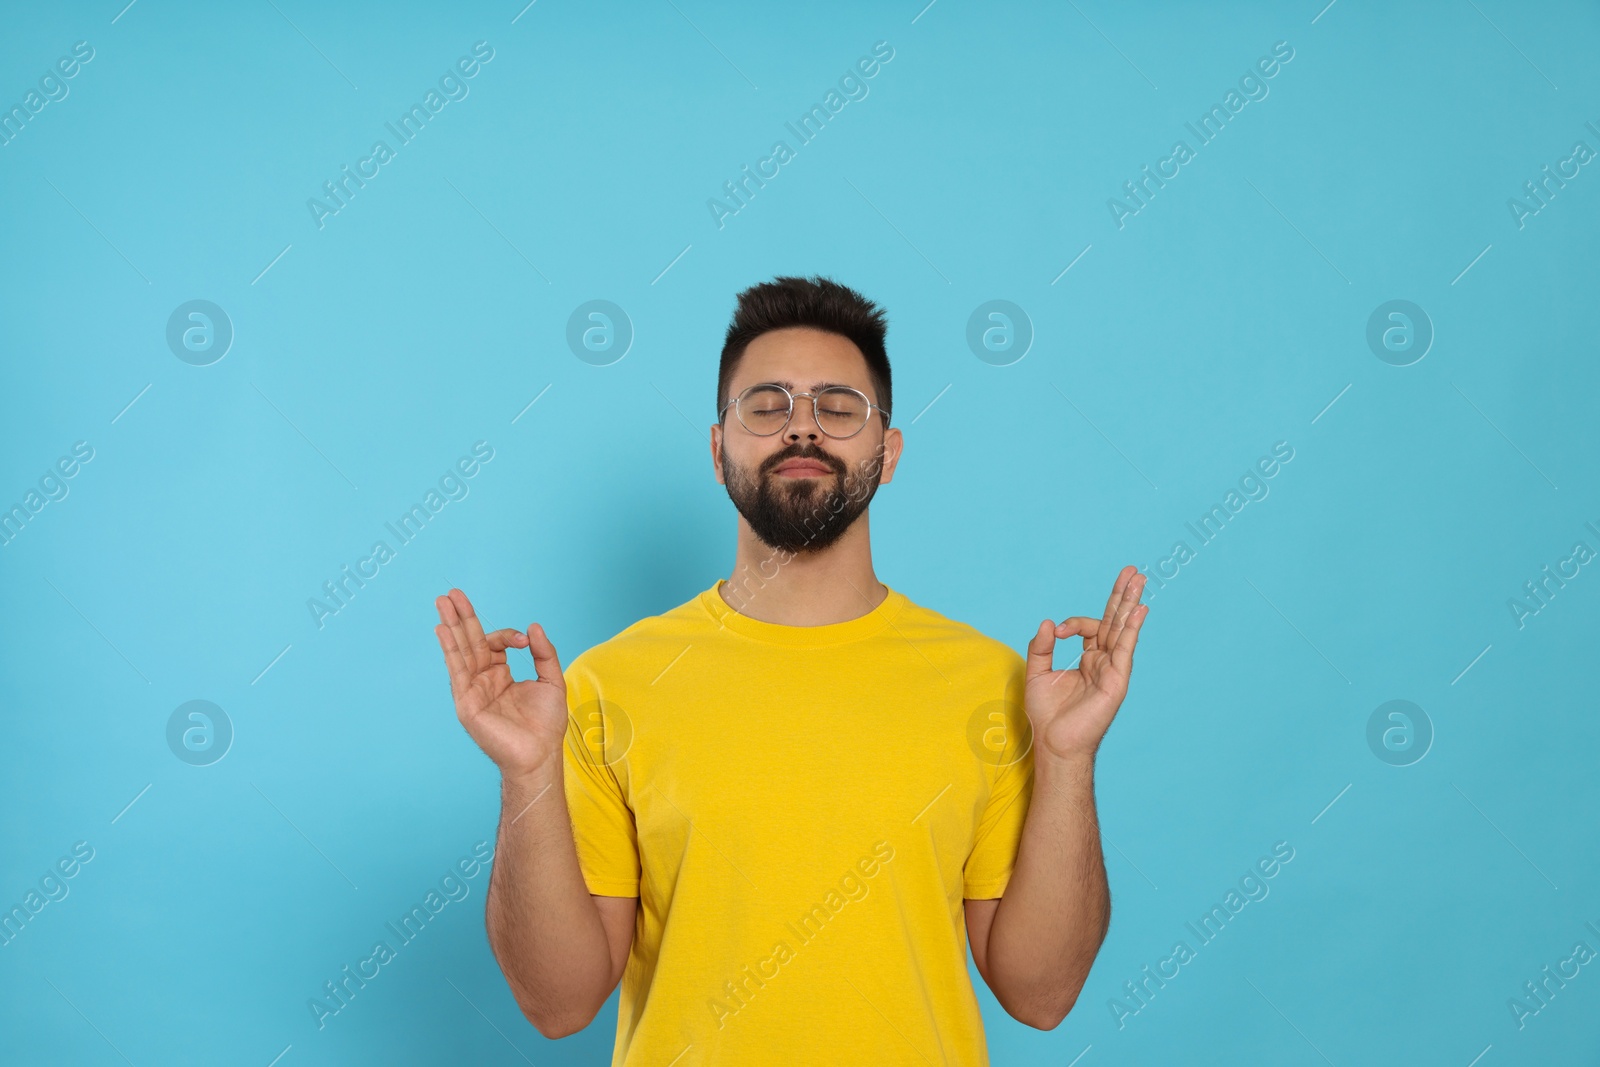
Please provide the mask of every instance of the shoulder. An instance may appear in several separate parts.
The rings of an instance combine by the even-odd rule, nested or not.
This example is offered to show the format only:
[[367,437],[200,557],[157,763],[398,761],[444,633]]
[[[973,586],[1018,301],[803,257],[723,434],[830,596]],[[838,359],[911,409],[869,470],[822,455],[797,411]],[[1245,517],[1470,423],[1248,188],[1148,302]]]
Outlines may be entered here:
[[908,599],[895,621],[895,626],[910,639],[942,642],[952,646],[959,646],[964,657],[987,663],[998,669],[1022,671],[1025,667],[1026,660],[1017,650],[971,625]]
[[632,668],[645,667],[659,659],[655,669],[659,670],[711,623],[709,617],[701,606],[698,595],[667,611],[640,619],[609,638],[588,648],[567,664],[564,673],[569,678],[610,677]]

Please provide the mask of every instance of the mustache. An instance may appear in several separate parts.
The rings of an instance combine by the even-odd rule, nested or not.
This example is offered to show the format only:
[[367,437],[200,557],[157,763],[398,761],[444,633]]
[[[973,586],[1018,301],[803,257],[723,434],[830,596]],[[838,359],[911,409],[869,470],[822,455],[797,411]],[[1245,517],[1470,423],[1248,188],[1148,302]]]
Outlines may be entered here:
[[805,459],[818,461],[829,467],[837,475],[844,475],[846,470],[845,465],[842,461],[822,451],[814,446],[804,446],[797,444],[789,446],[770,457],[762,464],[760,473],[764,475],[770,473],[783,463],[793,459]]

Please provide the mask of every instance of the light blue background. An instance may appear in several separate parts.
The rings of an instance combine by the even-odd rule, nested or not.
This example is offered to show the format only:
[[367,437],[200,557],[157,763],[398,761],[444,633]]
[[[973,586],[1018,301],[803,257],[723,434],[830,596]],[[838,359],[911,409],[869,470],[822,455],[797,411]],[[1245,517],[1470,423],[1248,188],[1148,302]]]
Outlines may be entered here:
[[[79,839],[96,856],[0,955],[0,1059],[14,1064],[604,1063],[614,1038],[615,999],[582,1035],[548,1043],[520,1016],[483,937],[483,876],[320,1032],[305,1004],[497,825],[498,775],[456,722],[435,637],[433,596],[457,584],[494,625],[545,624],[566,660],[639,618],[685,601],[731,567],[734,514],[707,458],[717,352],[737,290],[780,273],[827,273],[886,305],[905,461],[873,507],[879,575],[897,590],[1020,648],[1042,618],[1098,611],[1121,564],[1149,568],[1279,440],[1295,452],[1254,501],[1153,596],[1129,696],[1101,751],[1098,787],[1115,918],[1076,1009],[1054,1032],[1028,1030],[980,990],[994,1063],[1535,1064],[1597,1062],[1600,965],[1589,965],[1520,1030],[1506,1002],[1600,924],[1595,643],[1600,579],[1591,563],[1520,628],[1506,603],[1581,540],[1600,550],[1594,316],[1600,175],[1589,165],[1520,229],[1506,203],[1600,124],[1600,22],[1592,5],[1436,4],[982,5],[957,1],[757,7],[690,0],[629,4],[313,5],[297,0],[217,5],[119,1],[8,8],[0,38],[0,103],[9,108],[79,39],[96,55],[0,154],[0,346],[4,359],[0,502],[9,508],[79,439],[95,456],[0,554],[4,619],[0,903],[9,908]],[[496,450],[469,488],[320,630],[305,605],[479,439]],[[1280,840],[1297,851],[1258,901],[1119,1030],[1108,1004]],[[321,230],[305,204],[480,39],[495,58]],[[1256,100],[1120,230],[1106,205],[1280,40],[1295,52]],[[720,230],[706,204],[881,39],[895,58]],[[225,759],[197,769],[167,749],[167,717],[192,698],[224,707],[237,733]],[[225,359],[196,368],[166,347],[167,317],[192,298],[221,304],[237,332]],[[591,298],[624,307],[637,336],[619,363],[593,367],[566,347],[567,316]],[[1420,763],[1390,767],[1367,748],[1368,715],[1397,697],[1420,704],[1437,734]],[[1437,334],[1420,363],[1389,366],[1366,346],[1367,317],[1391,298],[1419,303]],[[993,298],[1023,307],[1037,335],[1024,359],[992,367],[966,347],[967,316]]]

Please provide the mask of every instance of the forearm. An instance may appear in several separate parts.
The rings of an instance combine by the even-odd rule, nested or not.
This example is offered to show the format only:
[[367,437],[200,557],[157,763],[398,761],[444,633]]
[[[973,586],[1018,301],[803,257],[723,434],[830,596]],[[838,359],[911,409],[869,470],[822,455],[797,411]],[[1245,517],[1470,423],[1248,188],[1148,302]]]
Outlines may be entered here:
[[502,809],[497,846],[486,903],[486,926],[491,947],[521,1009],[546,1037],[560,1037],[588,1024],[610,993],[612,968],[605,930],[578,863],[564,788],[560,754],[552,763],[525,779],[502,778]]
[[1109,925],[1110,903],[1094,801],[1093,756],[1068,761],[1054,758],[1036,749],[1032,796],[1011,878],[993,917],[987,944],[990,983],[1002,1005],[1017,1019],[1042,1029],[1053,1028],[1067,1015],[1086,979]]

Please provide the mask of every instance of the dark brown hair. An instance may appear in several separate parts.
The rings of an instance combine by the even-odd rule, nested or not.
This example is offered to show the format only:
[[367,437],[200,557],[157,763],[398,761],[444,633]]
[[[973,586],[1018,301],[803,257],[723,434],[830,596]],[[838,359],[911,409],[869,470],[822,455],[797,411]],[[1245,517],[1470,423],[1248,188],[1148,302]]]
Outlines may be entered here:
[[765,332],[791,327],[808,327],[841,335],[854,343],[864,357],[886,428],[892,404],[890,366],[885,347],[887,324],[884,310],[852,289],[823,277],[778,276],[769,282],[757,283],[738,294],[736,307],[722,348],[717,391],[718,411],[731,399],[726,395],[732,376],[749,343]]

